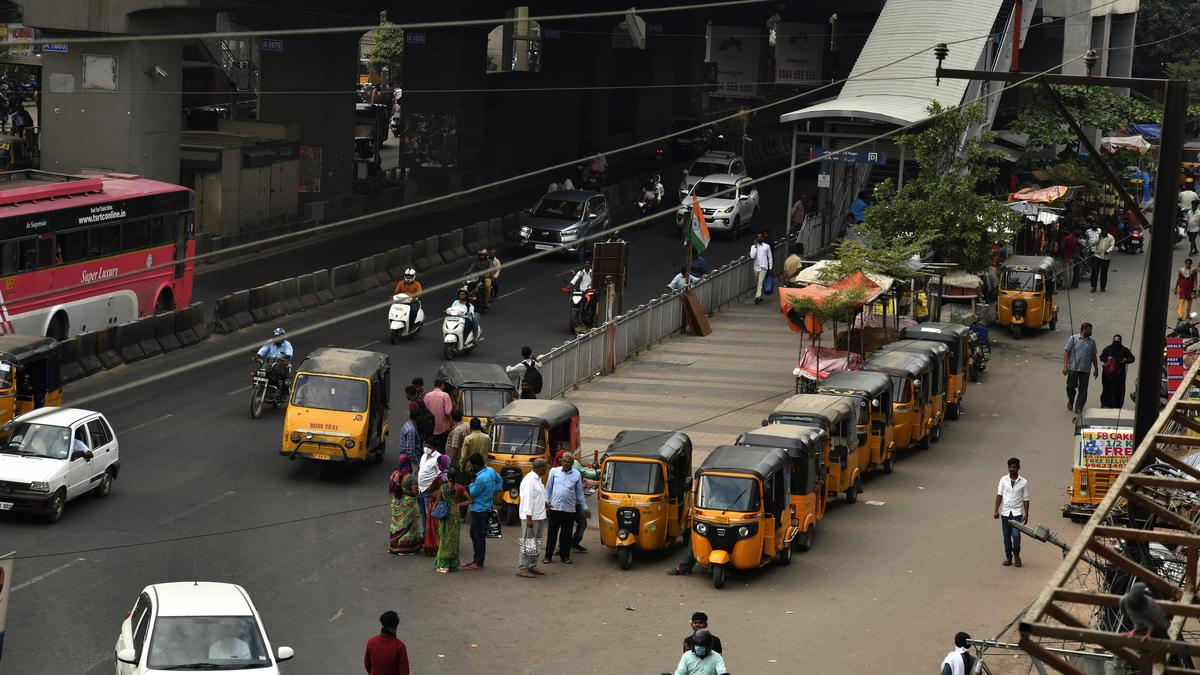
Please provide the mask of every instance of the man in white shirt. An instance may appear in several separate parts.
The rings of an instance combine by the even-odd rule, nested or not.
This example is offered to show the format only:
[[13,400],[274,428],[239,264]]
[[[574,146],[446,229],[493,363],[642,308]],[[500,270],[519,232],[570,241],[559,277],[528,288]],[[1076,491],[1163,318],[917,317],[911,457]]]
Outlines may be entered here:
[[547,519],[545,487],[543,481],[548,471],[548,461],[539,457],[532,462],[532,471],[524,476],[520,485],[520,498],[519,513],[522,523],[521,539],[519,543],[517,575],[526,578],[531,578],[545,574],[537,569],[538,556],[545,531]]
[[763,300],[763,288],[765,279],[773,267],[773,254],[770,245],[766,243],[764,233],[760,232],[756,235],[755,242],[750,248],[749,255],[753,262],[753,270],[757,279],[755,295],[755,304],[761,304]]
[[1185,229],[1189,242],[1189,254],[1195,254],[1200,253],[1197,249],[1196,244],[1197,235],[1200,234],[1200,198],[1192,202],[1185,214]]
[[1020,555],[1020,531],[1011,525],[1012,520],[1027,524],[1029,509],[1029,493],[1026,479],[1019,475],[1020,465],[1019,458],[1014,457],[1007,460],[1008,473],[999,480],[993,517],[1001,520],[1005,552],[1005,560],[1003,566],[1022,566]]
[[1180,211],[1185,211],[1189,209],[1193,201],[1200,199],[1200,195],[1189,187],[1185,187],[1179,194],[1179,203],[1178,207]]
[[219,625],[218,632],[221,637],[210,645],[208,655],[209,659],[236,661],[245,661],[251,658],[248,644],[239,638],[237,629],[231,625],[223,623]]

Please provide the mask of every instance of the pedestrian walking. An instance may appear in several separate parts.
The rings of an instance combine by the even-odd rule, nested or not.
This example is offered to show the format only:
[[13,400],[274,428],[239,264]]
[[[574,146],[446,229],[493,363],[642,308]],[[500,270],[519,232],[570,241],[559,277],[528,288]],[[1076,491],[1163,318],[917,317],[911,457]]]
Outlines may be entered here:
[[801,194],[799,198],[792,206],[790,213],[792,227],[792,231],[798,234],[806,219],[810,208],[809,197],[805,194]]
[[1102,231],[1093,250],[1093,256],[1091,261],[1090,292],[1095,292],[1098,284],[1101,292],[1106,292],[1109,267],[1115,244],[1115,238],[1107,231]]
[[[694,644],[695,633],[700,630],[709,630],[708,617],[706,613],[701,611],[693,612],[690,622],[692,634],[685,638],[684,645],[685,650],[691,649]],[[721,640],[710,632],[710,645],[713,651],[722,654],[723,652]]]
[[1095,214],[1088,214],[1086,218],[1085,238],[1089,249],[1095,249],[1102,235],[1102,231],[1099,225]]
[[1076,258],[1080,245],[1080,241],[1072,229],[1068,229],[1062,240],[1061,249],[1062,256],[1068,267],[1068,271],[1067,275],[1069,287],[1073,288],[1077,287],[1080,274],[1077,268]]
[[[435,516],[444,515],[438,519],[438,535],[439,543],[435,560],[435,571],[439,573],[447,573],[458,570],[460,566],[459,556],[461,527],[463,518],[472,503],[472,499],[461,481],[462,477],[458,475],[451,466],[449,457],[444,454],[439,457],[439,464],[443,470],[439,477],[441,485],[439,499],[445,501],[446,507],[434,507]],[[452,473],[457,480],[451,480]]]
[[468,459],[475,479],[470,484],[469,491],[472,501],[470,508],[470,536],[473,547],[473,561],[463,567],[464,571],[478,571],[484,568],[486,553],[486,533],[489,515],[495,494],[502,488],[502,481],[498,473],[490,467],[486,466],[482,455],[474,454]]
[[451,428],[447,435],[446,446],[444,452],[450,456],[452,466],[457,468],[461,466],[462,450],[464,440],[471,430],[470,425],[464,421],[462,413],[458,410],[451,411]]
[[431,509],[433,497],[440,486],[438,482],[438,477],[441,471],[439,464],[440,451],[427,442],[423,447],[423,452],[417,469],[418,491],[418,503],[420,507],[422,528],[424,535],[424,551],[427,558],[436,555],[437,545],[437,535],[436,524],[432,522]]
[[970,675],[976,660],[969,652],[969,642],[972,638],[969,634],[960,631],[954,635],[954,648],[947,654],[942,663],[940,675]]
[[[588,519],[586,509],[577,507],[576,512],[575,529],[572,538],[572,550],[586,553],[588,549],[581,543],[588,524]],[[598,481],[600,477],[598,469],[586,467],[576,458],[573,465],[574,470],[578,472],[583,481]],[[585,482],[585,499],[586,499],[588,485]]]
[[705,629],[699,629],[692,637],[691,648],[682,654],[674,675],[727,675],[728,671],[722,654],[713,650],[711,644],[711,634]]
[[550,471],[547,483],[548,527],[548,535],[543,563],[550,564],[556,547],[563,564],[572,564],[571,555],[572,531],[576,515],[577,508],[583,507],[586,517],[590,518],[590,510],[587,506],[581,477],[579,473],[573,469],[574,455],[569,452],[562,454],[559,465]]
[[1101,379],[1102,388],[1101,397],[1101,407],[1108,408],[1122,408],[1125,394],[1127,366],[1135,361],[1133,353],[1122,344],[1122,335],[1115,334],[1110,344],[1101,352],[1099,358],[1103,369]]
[[381,629],[379,634],[368,639],[364,656],[364,668],[368,675],[410,675],[406,645],[396,636],[400,618],[395,611],[388,610],[380,616]]
[[542,379],[541,375],[542,363],[534,357],[531,347],[523,346],[521,350],[522,360],[515,365],[506,367],[507,374],[518,377],[521,399],[535,399],[542,389]]
[[451,415],[453,408],[451,398],[445,391],[446,383],[442,378],[435,379],[434,389],[424,395],[423,401],[432,414],[434,423],[431,437],[439,451],[444,452],[448,433],[451,426]]
[[477,455],[481,460],[485,458],[492,445],[491,437],[482,431],[482,422],[477,418],[473,418],[469,424],[470,433],[464,439],[462,444],[460,468],[470,471],[470,460]]
[[1193,267],[1193,262],[1192,258],[1187,258],[1183,267],[1178,270],[1174,286],[1174,290],[1178,297],[1177,312],[1177,319],[1182,321],[1190,317],[1193,300],[1197,293],[1197,269]]
[[766,243],[766,237],[764,232],[760,231],[757,235],[754,243],[750,248],[749,256],[753,262],[753,270],[756,276],[755,304],[761,304],[763,300],[764,286],[767,277],[773,269],[773,252],[770,245]]
[[1185,214],[1186,218],[1185,230],[1189,241],[1189,254],[1195,254],[1200,253],[1197,249],[1196,241],[1198,233],[1200,235],[1200,199],[1192,201],[1188,209]]
[[1098,351],[1095,342],[1091,337],[1092,324],[1085,322],[1081,324],[1079,333],[1071,336],[1066,343],[1064,350],[1062,373],[1066,376],[1067,408],[1077,414],[1082,412],[1087,399],[1089,370],[1094,378],[1099,377]]
[[1020,467],[1020,458],[1013,457],[1007,461],[1008,473],[1001,477],[998,486],[993,517],[1001,521],[1005,555],[1003,566],[1022,566],[1020,555],[1020,531],[1012,526],[1012,522],[1028,523],[1030,497],[1026,479],[1019,475]]
[[391,506],[391,520],[389,530],[389,553],[406,557],[415,555],[421,548],[423,539],[418,521],[421,514],[417,501],[418,492],[416,476],[413,474],[411,461],[408,455],[401,454],[398,461],[398,466],[389,479],[389,491],[392,495]]
[[402,425],[399,436],[399,454],[408,456],[413,467],[419,466],[422,453],[422,446],[419,432],[417,426],[419,411],[413,407],[409,409],[409,419]]
[[545,535],[547,515],[545,486],[542,482],[549,470],[549,463],[543,458],[539,457],[532,462],[532,471],[525,475],[520,484],[520,497],[519,514],[522,524],[522,529],[518,554],[517,575],[528,579],[545,573],[536,569],[542,540]]

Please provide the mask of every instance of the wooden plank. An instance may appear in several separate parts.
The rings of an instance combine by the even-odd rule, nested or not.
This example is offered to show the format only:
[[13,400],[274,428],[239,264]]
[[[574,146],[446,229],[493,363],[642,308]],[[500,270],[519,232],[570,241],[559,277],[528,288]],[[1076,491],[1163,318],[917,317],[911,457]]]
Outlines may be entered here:
[[708,336],[712,331],[707,318],[700,303],[698,298],[690,291],[685,291],[679,295],[682,304],[684,317],[693,335],[702,336]]
[[[1052,603],[1046,606],[1046,614],[1052,617],[1067,626],[1079,629],[1088,629],[1089,627],[1067,612],[1056,604]],[[1110,650],[1117,656],[1131,663],[1138,662],[1139,656],[1137,653],[1121,647],[1117,647]]]
[[1128,500],[1134,502],[1149,511],[1158,518],[1174,524],[1177,528],[1194,533],[1200,534],[1200,526],[1195,525],[1189,520],[1173,512],[1147,496],[1129,489],[1124,489],[1121,494]]
[[1177,407],[1172,413],[1170,417],[1171,420],[1189,429],[1194,432],[1200,433],[1200,421],[1183,414]]
[[1141,653],[1147,652],[1166,653],[1196,657],[1200,656],[1200,644],[1154,638],[1144,640],[1139,637],[1125,637],[1119,634],[1089,629],[1083,629],[1040,623],[1031,623],[1027,625],[1029,635],[1068,640],[1068,641],[1099,645],[1106,648],[1123,647]]
[[1127,539],[1185,546],[1200,546],[1200,535],[1187,534],[1172,530],[1143,530],[1120,527],[1100,526],[1095,529],[1096,536],[1120,539]]
[[1057,671],[1066,675],[1089,675],[1086,672],[1079,669],[1061,657],[1047,650],[1038,643],[1027,638],[1022,637],[1018,643],[1025,652]]
[[1189,447],[1200,446],[1200,436],[1186,436],[1167,434],[1157,434],[1152,437],[1155,442],[1160,444],[1182,446]]
[[[1120,595],[1106,593],[1085,591],[1075,591],[1060,589],[1054,592],[1054,599],[1058,601],[1093,605],[1114,608],[1119,608]],[[1156,600],[1157,604],[1168,614],[1173,616],[1182,615],[1191,618],[1200,618],[1200,605],[1166,600]]]
[[1087,548],[1116,565],[1155,589],[1160,595],[1174,599],[1179,598],[1180,590],[1176,585],[1136,562],[1096,540],[1089,540],[1086,544]]
[[1140,474],[1135,474],[1130,477],[1129,483],[1143,487],[1154,487],[1168,489],[1175,489],[1188,492],[1200,492],[1200,481],[1190,479]]

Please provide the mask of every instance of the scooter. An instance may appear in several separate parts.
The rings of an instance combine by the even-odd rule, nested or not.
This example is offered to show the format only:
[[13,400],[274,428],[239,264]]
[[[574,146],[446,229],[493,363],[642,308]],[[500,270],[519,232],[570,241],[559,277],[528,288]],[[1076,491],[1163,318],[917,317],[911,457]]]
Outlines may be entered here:
[[1136,226],[1129,230],[1127,234],[1123,236],[1118,244],[1118,248],[1122,251],[1128,254],[1139,254],[1143,252],[1144,248],[1144,234],[1141,228]]
[[569,331],[572,335],[582,332],[590,331],[594,326],[595,318],[594,302],[596,291],[595,287],[582,290],[569,285],[562,288],[563,292],[569,295]]
[[442,327],[444,350],[444,356],[446,360],[451,360],[454,356],[470,352],[477,344],[482,335],[481,326],[477,328],[480,338],[476,338],[475,331],[469,332],[465,330],[466,325],[467,311],[461,308],[449,307],[446,312]]
[[[393,296],[393,303],[390,308],[388,317],[390,333],[390,344],[398,344],[401,338],[413,338],[421,331],[425,317],[423,310],[418,304],[414,305],[414,298],[404,293],[400,293]],[[415,306],[415,318],[413,315]]]
[[1172,338],[1182,338],[1196,340],[1200,340],[1200,331],[1197,327],[1197,312],[1191,312],[1187,318],[1179,320],[1172,330],[1168,332],[1167,337]]

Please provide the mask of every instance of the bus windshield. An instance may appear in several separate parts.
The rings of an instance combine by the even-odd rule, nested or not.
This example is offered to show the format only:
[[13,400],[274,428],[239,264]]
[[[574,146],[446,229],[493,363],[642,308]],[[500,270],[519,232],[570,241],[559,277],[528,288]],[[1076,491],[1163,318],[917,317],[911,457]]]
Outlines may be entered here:
[[757,483],[753,478],[703,474],[700,478],[699,486],[696,495],[696,508],[743,512],[756,512],[759,507],[759,497]]
[[498,425],[494,435],[495,443],[495,452],[502,454],[512,454],[541,455],[546,453],[545,435],[540,426],[536,426],[509,424]]
[[301,373],[296,378],[292,404],[301,407],[350,412],[363,412],[367,410],[369,389],[366,381]]
[[605,470],[602,479],[602,489],[609,492],[649,495],[654,495],[662,493],[664,489],[664,481],[661,465],[656,462],[640,462],[611,460],[605,463]]

